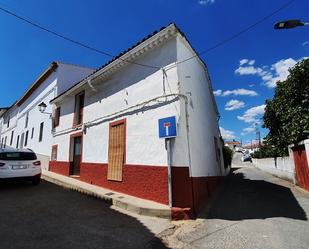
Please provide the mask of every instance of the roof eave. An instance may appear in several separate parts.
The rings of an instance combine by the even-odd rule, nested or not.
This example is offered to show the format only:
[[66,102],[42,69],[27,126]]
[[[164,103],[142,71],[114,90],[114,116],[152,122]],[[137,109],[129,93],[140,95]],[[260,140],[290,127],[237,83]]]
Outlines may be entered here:
[[62,101],[66,97],[81,89],[87,82],[99,77],[103,77],[103,75],[108,75],[118,70],[125,65],[129,64],[135,60],[144,53],[168,40],[171,36],[175,36],[177,33],[181,33],[180,31],[174,23],[173,23],[168,26],[145,40],[137,45],[133,47],[116,59],[111,61],[102,67],[92,74],[91,74],[63,93],[50,101],[51,104],[55,104]]
[[24,94],[16,103],[17,106],[21,106],[31,95],[51,74],[55,71],[58,66],[58,63],[56,62],[52,62],[50,65],[37,79]]

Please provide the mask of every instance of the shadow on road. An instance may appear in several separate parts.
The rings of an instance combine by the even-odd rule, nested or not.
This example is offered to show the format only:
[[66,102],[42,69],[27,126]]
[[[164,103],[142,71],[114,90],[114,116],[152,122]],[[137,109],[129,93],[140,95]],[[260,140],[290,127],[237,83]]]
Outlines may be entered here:
[[254,180],[246,179],[243,173],[239,172],[238,168],[234,168],[231,173],[226,179],[223,187],[211,206],[208,215],[208,219],[242,220],[247,219],[263,219],[275,217],[283,217],[301,220],[307,220],[306,214],[295,198],[290,189],[285,187],[261,180]]
[[92,248],[167,248],[158,238],[141,223],[136,219],[111,209],[108,204],[100,200],[75,192],[67,190],[43,181],[39,186],[35,186],[25,183],[0,184],[0,231],[1,237],[0,244],[0,248],[10,249],[29,248],[33,249],[62,248],[68,249],[73,248]]

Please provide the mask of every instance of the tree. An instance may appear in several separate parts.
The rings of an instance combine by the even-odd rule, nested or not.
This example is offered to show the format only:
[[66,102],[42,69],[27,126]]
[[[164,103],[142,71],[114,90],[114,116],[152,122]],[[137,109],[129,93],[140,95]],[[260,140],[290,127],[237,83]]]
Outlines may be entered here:
[[233,154],[233,150],[231,149],[227,146],[223,146],[223,155],[224,163],[224,167],[227,168],[230,166],[231,166],[232,162]]
[[293,68],[289,70],[290,74],[286,80],[281,82],[277,82],[277,85],[273,99],[269,100],[266,100],[266,105],[264,117],[264,127],[269,129],[269,132],[266,138],[267,143],[275,148],[279,156],[287,155],[287,149],[288,145],[293,144],[305,139],[309,138],[309,59],[305,59],[296,64]]

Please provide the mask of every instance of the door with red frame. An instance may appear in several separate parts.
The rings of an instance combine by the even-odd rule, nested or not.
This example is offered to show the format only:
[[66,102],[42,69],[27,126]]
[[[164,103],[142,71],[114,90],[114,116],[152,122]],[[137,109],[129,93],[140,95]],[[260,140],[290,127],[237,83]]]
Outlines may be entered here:
[[77,136],[72,138],[73,140],[73,149],[72,154],[73,152],[72,160],[73,158],[72,167],[71,175],[79,175],[80,173],[81,156],[82,152],[82,136]]

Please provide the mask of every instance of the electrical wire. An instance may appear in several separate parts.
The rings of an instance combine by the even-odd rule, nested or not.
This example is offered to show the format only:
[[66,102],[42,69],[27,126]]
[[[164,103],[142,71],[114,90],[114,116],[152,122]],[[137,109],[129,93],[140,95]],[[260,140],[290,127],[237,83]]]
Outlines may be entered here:
[[[0,11],[1,11],[14,17],[33,26],[46,32],[56,36],[74,44],[82,47],[100,54],[110,57],[115,58],[116,56],[107,52],[98,49],[86,44],[73,39],[69,37],[47,28],[31,20],[26,18],[0,6]],[[159,67],[140,63],[134,62],[127,60],[119,58],[118,59],[123,61],[126,62],[137,65],[150,68],[160,69]]]
[[[87,49],[103,55],[115,58],[116,56],[104,51],[98,49],[86,44],[73,39],[67,36],[65,36],[55,31],[49,29],[33,21],[29,18],[25,18],[7,9],[0,6],[0,11],[1,11],[12,16],[33,26],[44,31],[70,42]],[[177,65],[183,63],[196,57],[200,56],[213,50],[235,39],[241,35],[247,32],[253,28],[276,14],[291,5],[291,4],[297,0],[291,0],[280,7],[274,11],[260,19],[254,23],[245,28],[231,36],[227,38],[207,49],[188,58],[183,60],[176,63]],[[160,69],[159,67],[140,63],[130,61],[125,59],[117,58],[120,60],[133,64],[149,68]]]
[[[54,131],[53,133],[53,137],[62,135],[66,133],[72,132],[78,130],[82,130],[102,121],[105,119],[114,117],[118,115],[120,115],[139,107],[143,108],[147,105],[153,102],[162,103],[167,102],[166,98],[174,97],[177,98],[183,98],[187,104],[187,96],[183,94],[177,93],[172,93],[170,94],[164,94],[162,95],[137,104],[121,110],[96,118],[90,121],[88,121],[82,124],[77,127],[72,128],[68,128],[58,131]],[[160,101],[160,99],[164,99],[166,101],[160,102]]]
[[297,0],[291,0],[280,7],[274,11],[260,19],[254,23],[248,26],[240,31],[216,44],[209,48],[201,52],[195,54],[197,55],[195,55],[190,57],[179,62],[176,62],[177,65],[183,63],[196,57],[200,56],[213,50],[235,39],[244,33],[245,33],[253,28],[258,25],[265,21],[276,14],[289,6],[294,2]]

